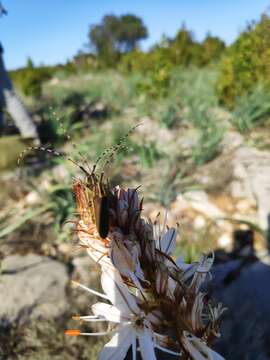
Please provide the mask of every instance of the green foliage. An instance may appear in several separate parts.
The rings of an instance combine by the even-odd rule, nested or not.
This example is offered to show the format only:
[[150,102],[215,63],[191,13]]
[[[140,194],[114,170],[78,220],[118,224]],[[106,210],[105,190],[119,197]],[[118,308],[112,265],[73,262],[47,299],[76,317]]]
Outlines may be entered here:
[[152,141],[146,144],[137,144],[133,143],[133,145],[131,153],[138,154],[140,159],[140,163],[143,167],[148,168],[152,168],[163,155],[163,154],[159,148],[158,150],[156,143]]
[[[27,222],[39,216],[43,213],[52,209],[54,205],[52,204],[54,203],[50,203],[39,207],[35,209],[32,209],[28,211],[19,217],[18,216],[17,212],[13,214],[9,214],[8,219],[4,217],[0,217],[0,238],[1,238],[5,237],[18,229],[23,226]],[[10,216],[13,215],[14,217]],[[12,221],[9,220],[11,219]]]
[[153,52],[150,56],[151,56],[151,67],[149,66],[151,70],[147,72],[144,77],[141,77],[139,82],[137,83],[137,87],[139,92],[145,93],[149,96],[154,98],[165,97],[168,93],[170,89],[171,73],[172,68],[172,64],[168,61],[165,55],[167,53],[162,49],[158,49]]
[[106,70],[102,72],[89,72],[87,76],[83,73],[79,73],[75,76],[65,77],[64,80],[55,85],[46,84],[44,87],[44,94],[49,106],[54,106],[58,107],[62,116],[66,117],[70,116],[70,112],[78,110],[90,104],[94,104],[97,102],[102,102],[105,106],[109,108],[112,113],[118,113],[123,111],[130,103],[135,94],[134,90],[135,84],[132,76],[128,79],[125,78],[120,74],[112,70]]
[[159,114],[158,115],[159,120],[162,126],[167,127],[165,128],[171,129],[178,125],[181,120],[181,117],[179,105],[175,102],[171,101],[167,101],[164,105]]
[[182,108],[186,110],[188,119],[196,126],[200,127],[202,122],[205,122],[206,109],[217,107],[218,102],[214,87],[216,80],[217,74],[215,70],[194,68],[196,67],[190,68],[188,72],[183,68],[174,68],[174,70],[172,75],[170,96],[174,98],[174,102],[181,104]]
[[145,53],[138,49],[134,49],[134,50],[125,54],[123,54],[118,65],[118,69],[123,73],[125,74],[129,74],[134,72],[138,72],[142,73],[149,72],[152,68],[153,63],[152,60],[151,53]]
[[[217,75],[216,71],[208,69],[200,69],[194,67],[186,71],[182,68],[175,68],[172,77],[171,90],[172,88],[171,96],[174,101],[175,107],[177,103],[185,114],[185,116],[190,123],[193,124],[197,132],[197,142],[192,152],[192,156],[193,160],[196,165],[201,165],[213,159],[218,154],[220,141],[222,140],[224,130],[222,126],[218,124],[213,114],[213,110],[218,104],[218,100],[215,91],[215,84]],[[173,111],[177,114],[177,106]]]
[[270,118],[270,94],[269,90],[264,87],[259,85],[250,93],[236,100],[236,104],[232,116],[232,122],[240,132],[245,132],[250,130],[257,125],[263,124],[267,120]]
[[176,183],[182,175],[180,171],[175,174],[177,175],[172,177],[172,169],[174,168],[175,158],[174,154],[170,157],[166,158],[163,164],[162,169],[162,176],[158,177],[156,182],[157,188],[151,191],[154,193],[150,197],[150,199],[156,201],[166,208],[168,208],[176,197],[177,196]]
[[118,34],[117,39],[119,43],[119,48],[121,53],[129,52],[135,49],[138,43],[138,41],[147,38],[148,34],[147,28],[143,23],[142,19],[134,15],[130,14],[126,14],[119,17]]
[[67,226],[66,221],[70,220],[73,215],[75,211],[73,195],[70,186],[65,185],[61,184],[55,184],[50,187],[49,193],[49,200],[52,205],[53,203],[51,210],[53,214],[53,229],[56,236],[57,242],[67,241],[69,233],[69,230]]
[[240,34],[240,35],[231,47],[227,49],[226,53],[220,65],[220,75],[217,82],[217,90],[220,102],[230,108],[234,106],[237,98],[250,92],[259,82],[269,87],[270,85],[270,64],[269,60],[270,54],[270,19],[268,15],[264,14],[258,23],[254,22],[248,26],[246,30]]
[[24,95],[36,98],[40,98],[42,94],[42,84],[51,77],[53,72],[51,68],[47,67],[34,67],[33,61],[29,58],[27,61],[27,65],[25,68],[21,69],[11,72],[11,77],[15,84],[15,85],[19,87],[24,94]]
[[170,50],[172,62],[176,65],[188,66],[189,65],[193,63],[194,63],[194,54],[196,47],[196,45],[198,45],[194,40],[192,32],[186,29],[185,25],[183,25],[181,29],[178,32],[175,38],[172,42],[170,46]]
[[207,35],[203,42],[202,43],[202,50],[200,58],[200,65],[205,65],[209,64],[213,62],[217,62],[221,57],[224,52],[226,46],[225,45],[224,40],[223,42],[220,38],[210,35],[212,34],[207,34]]
[[104,16],[100,24],[94,25],[90,28],[89,35],[90,43],[97,55],[98,55],[105,65],[110,66],[114,65],[119,59],[121,54],[129,52],[135,49],[141,39],[145,39],[147,36],[147,29],[140,18],[134,15],[128,14],[123,16],[108,15]]
[[142,52],[136,49],[133,51],[122,56],[118,67],[121,72],[128,74],[135,72],[140,72],[143,76],[139,79],[138,86],[138,92],[146,94],[150,97],[158,98],[167,96],[168,92],[174,87],[170,87],[173,69],[181,67],[183,69],[193,66],[202,67],[214,62],[218,61],[225,48],[224,42],[217,37],[214,37],[208,34],[202,43],[195,41],[191,31],[187,30],[184,25],[173,39],[163,38],[160,43],[155,46],[147,53]]
[[199,166],[204,164],[210,161],[215,158],[218,154],[220,150],[220,143],[223,137],[224,132],[223,128],[219,126],[211,119],[207,118],[206,114],[204,118],[205,122],[205,125],[198,128],[198,139],[196,145],[193,149],[192,155],[194,163]]
[[74,56],[73,61],[73,63],[76,68],[81,70],[84,71],[95,70],[99,68],[99,62],[97,56],[93,54],[82,52],[84,51],[80,51]]
[[0,217],[0,238],[5,237],[23,227],[28,221],[38,219],[42,214],[47,213],[51,213],[53,216],[53,221],[52,223],[55,236],[57,242],[64,241],[68,238],[67,234],[68,230],[65,222],[71,218],[75,211],[74,206],[74,201],[70,187],[70,186],[59,184],[55,184],[50,187],[46,201],[46,205],[40,205],[28,210],[21,214],[17,212],[9,214],[8,218]]

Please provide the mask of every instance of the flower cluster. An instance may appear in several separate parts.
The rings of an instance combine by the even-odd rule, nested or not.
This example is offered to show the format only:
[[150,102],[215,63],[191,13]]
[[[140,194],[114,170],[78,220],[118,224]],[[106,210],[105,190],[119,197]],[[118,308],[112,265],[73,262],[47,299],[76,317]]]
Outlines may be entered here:
[[98,357],[102,360],[109,359],[124,360],[130,348],[133,360],[139,351],[143,359],[156,359],[157,354],[156,349],[176,356],[180,359],[189,359],[204,360],[213,359],[218,360],[223,358],[209,347],[214,339],[219,336],[220,317],[224,310],[220,304],[214,306],[201,286],[210,279],[210,270],[213,263],[213,256],[202,256],[198,262],[190,264],[184,262],[182,258],[174,259],[172,255],[176,247],[177,229],[167,227],[166,220],[161,224],[158,216],[155,221],[147,221],[142,217],[143,201],[139,201],[137,188],[125,190],[119,187],[110,189],[108,184],[103,183],[103,179],[92,175],[84,181],[75,181],[74,188],[80,218],[77,227],[80,244],[102,269],[101,283],[104,293],[100,293],[83,285],[77,285],[105,300],[92,305],[92,315],[78,317],[83,321],[108,321],[108,332],[98,333],[85,333],[78,330],[67,330],[67,335],[96,335],[114,333],[113,337],[105,346]]

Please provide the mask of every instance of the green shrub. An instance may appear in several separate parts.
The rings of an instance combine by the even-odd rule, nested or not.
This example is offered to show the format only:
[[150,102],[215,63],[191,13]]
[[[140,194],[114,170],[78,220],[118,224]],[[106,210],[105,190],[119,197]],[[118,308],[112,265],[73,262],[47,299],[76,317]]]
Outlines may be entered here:
[[46,81],[51,78],[54,72],[54,69],[49,67],[35,67],[31,59],[28,59],[27,66],[24,68],[11,72],[11,77],[17,87],[22,91],[24,95],[29,96],[36,98],[40,98],[42,94],[42,84]]
[[224,129],[213,116],[213,109],[217,107],[218,101],[215,91],[215,85],[217,76],[217,72],[213,69],[192,67],[188,70],[181,68],[175,68],[172,75],[170,96],[175,99],[175,104],[179,104],[178,106],[183,112],[183,116],[195,127],[198,136],[196,145],[193,149],[192,156],[193,160],[196,165],[201,165],[213,159],[219,152],[220,141],[222,140]]
[[168,41],[166,48],[166,54],[167,60],[175,66],[179,66],[188,67],[194,65],[198,66],[205,65],[203,58],[205,52],[202,44],[195,40],[193,33],[189,30],[183,25],[178,32],[174,38]]
[[198,128],[198,139],[196,145],[193,149],[192,156],[194,163],[199,166],[204,164],[212,160],[219,154],[220,148],[220,143],[223,137],[224,129],[216,124],[214,121],[208,120],[205,125]]
[[165,103],[164,107],[161,109],[159,114],[158,115],[161,125],[169,129],[171,129],[175,127],[181,120],[180,109],[179,105],[175,102],[170,101]]
[[234,111],[232,114],[232,122],[240,132],[245,132],[251,129],[257,125],[263,124],[265,120],[269,119],[270,115],[270,92],[263,86],[259,85],[250,93],[236,100],[236,103]]
[[143,167],[148,168],[149,168],[153,167],[156,163],[163,155],[163,154],[158,148],[155,142],[154,141],[150,142],[151,143],[141,145],[135,144],[134,144],[133,148],[133,152],[139,155],[140,161]]
[[137,49],[123,55],[122,56],[120,62],[119,60],[118,69],[119,71],[125,74],[128,74],[134,72],[143,72],[141,73],[147,72],[151,70],[153,64],[152,61],[152,54],[150,53],[145,53]]
[[60,109],[60,113],[66,117],[73,116],[69,114],[82,110],[88,106],[100,102],[107,110],[109,115],[122,113],[126,107],[131,106],[133,100],[136,93],[136,74],[126,77],[113,70],[105,70],[101,72],[90,72],[86,74],[80,72],[75,76],[71,76],[64,79],[54,86],[49,83],[46,83],[43,88],[44,96],[48,105],[56,105]]
[[201,49],[201,53],[199,56],[199,64],[200,66],[204,66],[210,64],[210,63],[219,61],[225,49],[225,44],[222,40],[217,37],[207,34],[206,37],[202,43]]
[[200,67],[219,60],[225,48],[225,43],[217,37],[212,36],[208,34],[202,43],[195,41],[192,32],[186,29],[183,25],[174,39],[163,38],[158,44],[147,53],[141,51],[137,49],[122,56],[119,63],[118,69],[124,73],[137,72],[143,72],[141,73],[152,72],[157,73],[157,70],[163,67],[167,67],[171,68],[177,66],[187,67],[193,65],[200,66]]
[[71,219],[71,216],[73,216],[75,210],[74,205],[74,201],[72,192],[70,190],[70,186],[63,184],[55,184],[50,187],[49,193],[49,202],[53,205],[51,210],[53,214],[53,229],[55,233],[58,242],[66,241],[68,237],[68,233],[70,230],[67,225],[66,222]]
[[196,126],[200,126],[201,122],[204,122],[204,115],[207,109],[217,107],[218,101],[215,91],[215,86],[217,74],[215,70],[209,69],[190,68],[188,71],[184,68],[178,67],[173,70],[171,82],[171,88],[170,97],[175,98],[174,103],[179,103],[182,108],[186,110],[188,120],[192,122]]
[[156,48],[147,53],[137,50],[137,49],[122,56],[117,69],[124,74],[129,74],[133,73],[141,75],[137,79],[136,85],[137,91],[155,98],[166,95],[167,94],[170,82],[171,71],[173,64],[170,58],[168,48]]
[[269,87],[270,83],[270,18],[265,13],[261,18],[259,22],[255,22],[248,26],[246,30],[240,34],[238,38],[232,46],[228,48],[220,65],[220,75],[217,82],[217,90],[219,99],[221,103],[229,108],[233,108],[237,98],[249,92],[259,83],[261,83]]

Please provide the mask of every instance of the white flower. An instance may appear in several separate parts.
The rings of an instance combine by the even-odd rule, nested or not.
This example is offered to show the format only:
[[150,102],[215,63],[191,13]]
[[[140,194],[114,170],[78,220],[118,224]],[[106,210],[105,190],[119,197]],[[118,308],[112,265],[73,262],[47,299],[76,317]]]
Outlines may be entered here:
[[[109,300],[111,304],[100,302],[93,305],[92,309],[94,316],[88,316],[78,317],[78,319],[86,321],[106,321],[115,325],[111,328],[115,333],[111,340],[108,342],[100,353],[99,360],[119,360],[124,359],[130,347],[132,348],[133,359],[136,359],[137,345],[137,339],[139,344],[141,355],[144,360],[156,360],[154,349],[154,334],[152,330],[150,321],[145,313],[139,308],[138,304],[141,300],[131,293],[128,288],[123,282],[118,272],[103,268],[101,279],[101,284],[105,294],[101,294],[93,290],[87,288],[81,285],[80,286],[92,293],[101,297]],[[99,335],[99,333],[81,333],[79,330],[67,330],[66,335]],[[100,333],[102,335],[110,333],[111,331]],[[151,319],[154,317],[150,315]]]
[[182,338],[182,343],[185,349],[189,354],[193,360],[225,360],[224,358],[213,350],[208,347],[203,341],[185,331],[184,332]]
[[139,308],[136,297],[131,294],[127,286],[122,281],[119,275],[116,271],[110,271],[104,270],[101,278],[102,288],[110,300],[113,305],[109,305],[105,303],[98,303],[92,306],[93,313],[100,318],[105,318],[106,320],[117,324],[116,333],[110,341],[106,344],[99,357],[102,360],[123,359],[131,345],[134,359],[136,355],[136,339],[138,339],[142,358],[147,360],[156,359],[154,350],[153,335],[150,322],[145,314]]

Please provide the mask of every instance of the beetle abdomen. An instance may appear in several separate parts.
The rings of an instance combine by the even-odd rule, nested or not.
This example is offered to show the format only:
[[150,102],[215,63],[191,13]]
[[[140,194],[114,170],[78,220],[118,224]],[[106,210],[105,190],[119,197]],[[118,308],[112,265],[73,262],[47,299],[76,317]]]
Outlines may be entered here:
[[96,224],[97,229],[101,238],[106,238],[108,234],[109,230],[109,205],[108,196],[104,195],[106,196],[98,197],[96,196],[94,199],[94,208]]

